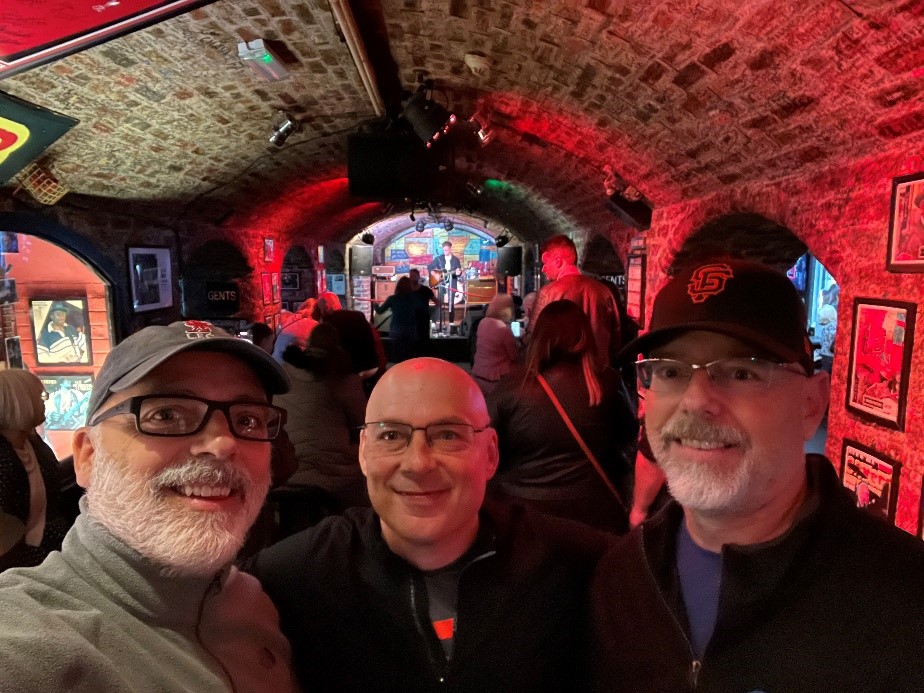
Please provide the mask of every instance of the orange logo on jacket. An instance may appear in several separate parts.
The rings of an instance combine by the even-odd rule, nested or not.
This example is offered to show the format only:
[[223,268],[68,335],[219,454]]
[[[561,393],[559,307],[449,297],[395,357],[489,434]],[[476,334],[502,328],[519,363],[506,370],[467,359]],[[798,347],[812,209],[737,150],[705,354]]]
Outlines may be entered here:
[[724,263],[716,263],[699,267],[692,275],[687,288],[688,293],[694,303],[702,303],[708,298],[724,291],[727,281],[733,277],[733,272],[730,266]]

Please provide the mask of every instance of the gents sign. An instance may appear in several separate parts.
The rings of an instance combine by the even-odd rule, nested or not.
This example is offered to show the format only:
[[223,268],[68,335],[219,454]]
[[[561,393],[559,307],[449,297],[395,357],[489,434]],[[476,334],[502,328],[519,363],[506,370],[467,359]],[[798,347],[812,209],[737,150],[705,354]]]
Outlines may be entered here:
[[233,282],[206,282],[206,307],[209,315],[230,315],[237,312],[240,307],[240,298],[238,285]]

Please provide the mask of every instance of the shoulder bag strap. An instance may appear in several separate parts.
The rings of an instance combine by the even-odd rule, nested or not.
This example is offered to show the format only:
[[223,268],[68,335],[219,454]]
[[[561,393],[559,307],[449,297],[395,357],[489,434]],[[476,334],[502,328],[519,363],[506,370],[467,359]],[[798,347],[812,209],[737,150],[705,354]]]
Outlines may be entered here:
[[596,458],[584,441],[557,397],[552,390],[548,382],[541,374],[537,374],[537,379],[556,408],[561,418],[568,428],[573,437],[580,447],[587,458],[591,463],[601,479],[623,510],[627,511],[626,506],[621,496],[604,471]]

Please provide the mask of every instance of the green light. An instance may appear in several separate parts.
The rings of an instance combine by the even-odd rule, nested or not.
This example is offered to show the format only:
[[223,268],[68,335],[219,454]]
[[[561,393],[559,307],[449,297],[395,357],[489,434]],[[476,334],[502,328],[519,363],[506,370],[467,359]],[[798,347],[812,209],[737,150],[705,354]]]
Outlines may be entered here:
[[264,63],[271,63],[273,62],[273,58],[270,54],[266,53],[261,58]]

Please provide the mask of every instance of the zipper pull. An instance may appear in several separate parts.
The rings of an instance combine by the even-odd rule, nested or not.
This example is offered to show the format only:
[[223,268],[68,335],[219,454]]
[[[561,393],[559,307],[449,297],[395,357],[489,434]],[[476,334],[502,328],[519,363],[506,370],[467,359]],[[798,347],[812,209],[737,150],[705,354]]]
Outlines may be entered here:
[[698,660],[692,660],[688,676],[691,689],[695,690],[697,688],[699,675],[702,668],[702,663]]

